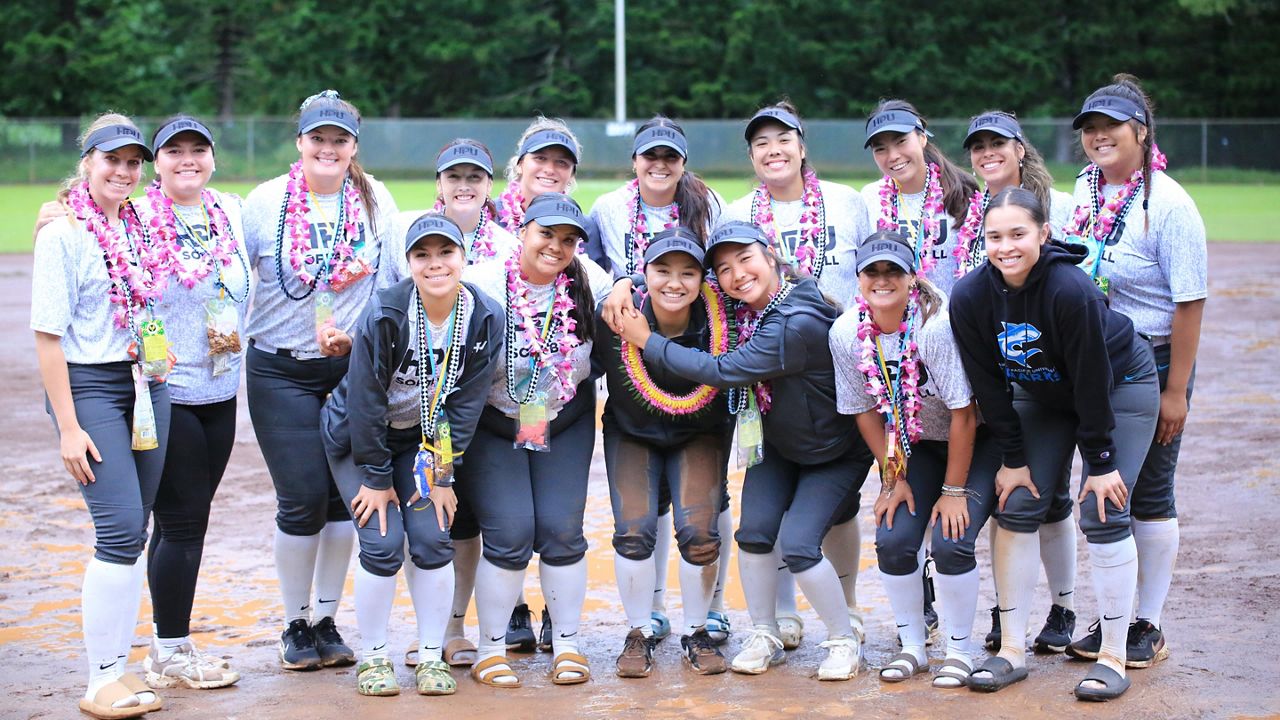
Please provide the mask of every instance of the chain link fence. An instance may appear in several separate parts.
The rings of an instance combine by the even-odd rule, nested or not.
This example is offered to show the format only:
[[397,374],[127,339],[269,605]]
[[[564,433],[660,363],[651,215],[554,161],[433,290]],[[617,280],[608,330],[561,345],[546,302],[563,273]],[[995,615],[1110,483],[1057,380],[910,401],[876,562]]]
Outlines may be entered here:
[[[419,178],[432,176],[436,154],[445,143],[456,137],[470,137],[485,143],[502,166],[528,121],[515,119],[367,119],[362,124],[360,155],[363,165],[383,178]],[[1208,179],[1211,170],[1228,169],[1280,172],[1280,120],[1167,119],[1157,125],[1159,146],[1169,157],[1172,170],[1188,180]],[[74,118],[0,118],[0,183],[57,182],[70,172],[79,155],[78,139],[84,122]],[[291,119],[247,117],[209,123],[216,136],[219,177],[231,180],[259,180],[281,174],[296,157],[294,123]],[[807,123],[806,143],[810,160],[823,174],[831,177],[876,175],[870,153],[863,149],[863,120],[815,120]],[[690,120],[681,122],[690,140],[690,167],[706,176],[742,176],[750,173],[741,120]],[[579,173],[585,177],[623,176],[630,171],[631,134],[610,135],[611,123],[597,119],[568,120],[584,147]],[[1078,141],[1068,119],[1028,119],[1021,122],[1031,142],[1058,168],[1082,165]],[[967,167],[960,147],[968,120],[938,120],[931,123],[935,143]],[[157,128],[160,118],[140,118],[144,135]]]

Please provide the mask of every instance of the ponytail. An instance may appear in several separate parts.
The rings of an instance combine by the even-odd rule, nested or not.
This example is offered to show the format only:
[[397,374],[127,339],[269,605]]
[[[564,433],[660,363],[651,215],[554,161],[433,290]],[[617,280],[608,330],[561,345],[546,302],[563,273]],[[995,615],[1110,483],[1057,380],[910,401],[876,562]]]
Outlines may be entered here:
[[691,171],[686,170],[678,182],[675,197],[676,202],[680,210],[680,224],[693,231],[705,248],[707,242],[711,217],[711,202],[718,203],[711,194],[710,190],[703,180]]
[[570,314],[575,323],[575,334],[582,343],[593,341],[595,323],[592,310],[595,304],[594,296],[586,270],[576,254],[564,271],[567,277],[571,280],[570,291],[574,307]]
[[377,202],[369,177],[356,158],[352,157],[350,163],[348,174],[360,197],[365,209],[365,213],[371,233],[376,237],[377,233],[376,222],[376,217],[378,209]]

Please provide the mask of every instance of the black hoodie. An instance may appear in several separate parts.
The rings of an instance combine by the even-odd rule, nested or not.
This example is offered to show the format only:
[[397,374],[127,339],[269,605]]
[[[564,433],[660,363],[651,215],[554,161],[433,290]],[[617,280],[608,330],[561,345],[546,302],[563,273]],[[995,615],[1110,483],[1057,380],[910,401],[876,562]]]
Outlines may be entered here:
[[812,278],[800,279],[785,300],[761,320],[757,329],[745,345],[719,356],[677,344],[654,332],[643,349],[646,363],[657,369],[665,369],[694,381],[727,389],[769,379],[772,389],[772,410],[763,417],[764,439],[785,458],[800,465],[818,465],[840,457],[860,441],[853,416],[841,415],[836,409],[834,368],[828,340],[829,329],[840,311],[826,303]]
[[1005,466],[1015,469],[1026,465],[1022,428],[1012,404],[1011,383],[1016,382],[1040,402],[1054,409],[1074,411],[1078,419],[1076,440],[1091,476],[1115,471],[1113,432],[1115,424],[1110,398],[1113,388],[1142,362],[1133,325],[1127,317],[1110,309],[1105,296],[1078,267],[1085,248],[1051,241],[1042,247],[1041,254],[1021,289],[1008,288],[998,268],[986,262],[957,283],[950,298],[950,320],[963,363],[985,421],[1001,445]]

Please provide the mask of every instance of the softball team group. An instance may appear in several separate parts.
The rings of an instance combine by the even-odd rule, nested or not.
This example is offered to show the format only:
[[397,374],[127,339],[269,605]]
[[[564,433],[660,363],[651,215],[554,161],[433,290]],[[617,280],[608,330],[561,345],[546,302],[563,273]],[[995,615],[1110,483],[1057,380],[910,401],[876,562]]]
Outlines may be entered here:
[[[674,631],[666,609],[666,569],[674,536],[683,613],[677,624],[683,656],[692,673],[765,673],[803,640],[797,585],[826,628],[819,680],[847,680],[861,669],[866,630],[857,609],[860,487],[874,463],[882,484],[872,512],[878,562],[902,649],[878,671],[882,682],[900,683],[930,669],[926,649],[938,625],[945,654],[932,685],[992,692],[1026,678],[1026,640],[1040,564],[1049,580],[1051,609],[1033,648],[1094,661],[1074,691],[1081,700],[1117,699],[1131,684],[1125,668],[1147,667],[1168,655],[1160,620],[1179,544],[1173,481],[1191,394],[1207,282],[1205,228],[1188,194],[1165,173],[1150,102],[1133,78],[1123,75],[1088,96],[1074,122],[1088,164],[1070,197],[1059,191],[1011,112],[978,115],[965,138],[972,174],[948,159],[910,103],[883,100],[867,118],[865,143],[884,177],[859,190],[820,179],[807,158],[803,123],[789,102],[761,108],[744,128],[757,188],[728,204],[688,169],[696,152],[678,124],[659,115],[635,133],[631,181],[600,198],[588,215],[570,196],[582,148],[564,123],[539,117],[520,138],[496,204],[494,157],[482,143],[459,138],[440,150],[432,210],[400,214],[388,190],[358,165],[360,113],[331,90],[306,99],[298,115],[296,163],[243,199],[209,188],[217,147],[210,128],[185,114],[165,121],[148,143],[126,116],[104,114],[89,127],[75,173],[37,221],[31,327],[63,463],[79,485],[97,534],[81,595],[89,679],[79,708],[95,718],[132,718],[162,707],[158,689],[226,687],[240,678],[228,662],[199,651],[189,627],[211,504],[232,450],[242,369],[253,427],[277,495],[274,555],[283,603],[280,665],[292,671],[355,664],[360,695],[400,693],[387,625],[403,568],[419,630],[405,657],[421,695],[455,693],[454,666],[495,689],[521,686],[507,651],[550,650],[553,684],[586,683],[593,669],[579,642],[587,579],[584,519],[594,444],[597,378],[604,376],[603,445],[613,514],[616,581],[629,628],[615,664],[620,677],[648,677],[657,644]],[[974,546],[989,518],[996,597],[985,662],[973,637],[980,581]],[[1088,548],[1099,619],[1074,640],[1075,505]],[[732,531],[750,622],[727,661],[721,650],[733,633],[723,600]],[[155,627],[142,678],[125,670],[146,574]],[[356,542],[355,605],[359,642],[354,651],[334,623]],[[545,606],[537,633],[521,589],[535,552]],[[735,532],[726,488],[729,458],[746,468]],[[474,593],[480,641],[467,640],[462,622]],[[145,162],[154,162],[156,179],[136,194]],[[1074,488],[1068,470],[1078,447],[1084,470]]]

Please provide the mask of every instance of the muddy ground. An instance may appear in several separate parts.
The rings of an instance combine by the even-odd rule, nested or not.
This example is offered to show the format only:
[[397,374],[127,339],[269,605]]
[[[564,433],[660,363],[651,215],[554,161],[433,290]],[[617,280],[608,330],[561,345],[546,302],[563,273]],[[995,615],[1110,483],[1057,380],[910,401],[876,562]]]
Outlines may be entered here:
[[[1280,266],[1280,245],[1211,245],[1211,283],[1193,412],[1187,426],[1178,485],[1182,549],[1164,620],[1172,657],[1152,669],[1131,671],[1135,685],[1122,700],[1103,706],[1081,706],[1070,692],[1087,667],[1058,656],[1032,658],[1029,680],[993,696],[933,689],[924,676],[893,686],[880,683],[871,670],[845,683],[819,683],[810,676],[820,658],[821,623],[802,605],[810,635],[786,664],[762,676],[695,676],[681,667],[677,640],[668,640],[658,651],[658,669],[649,680],[620,680],[610,672],[625,629],[613,581],[610,513],[600,452],[593,463],[588,521],[590,582],[583,633],[596,676],[584,686],[553,687],[546,677],[548,655],[517,656],[524,689],[500,690],[481,687],[459,673],[460,689],[452,698],[362,698],[355,693],[353,668],[303,674],[280,671],[275,656],[281,616],[272,557],[273,493],[242,402],[236,451],[215,504],[192,627],[203,649],[231,658],[243,677],[236,687],[212,691],[167,690],[161,718],[388,718],[429,713],[437,717],[548,718],[575,717],[898,718],[1060,717],[1067,713],[1103,718],[1257,717],[1280,714],[1277,607],[1280,602],[1280,536],[1273,527],[1280,504],[1280,461],[1273,451],[1280,428],[1280,380],[1267,359],[1280,351],[1280,307],[1273,269]],[[0,256],[0,398],[0,499],[0,718],[74,718],[85,675],[79,624],[79,590],[85,561],[91,556],[92,528],[77,490],[59,463],[53,428],[45,413],[28,322],[31,257]],[[874,567],[873,532],[864,516],[863,569],[859,599],[868,622],[868,661],[876,667],[895,653],[893,621]],[[1081,542],[1077,610],[1083,627],[1095,616],[1085,548]],[[393,644],[408,645],[413,636],[408,595],[402,593],[393,616]],[[735,626],[743,630],[748,620],[734,569],[728,601]],[[150,631],[149,604],[144,602],[132,660],[141,660]],[[354,645],[357,639],[349,589],[337,621]],[[983,540],[981,609],[991,605],[991,580]],[[1035,632],[1048,602],[1042,586],[1032,624]],[[528,584],[531,606],[542,606],[532,574]],[[989,620],[983,611],[974,631],[985,634]],[[412,688],[411,672],[401,669],[401,682]],[[678,617],[678,593],[672,592],[671,611]]]

